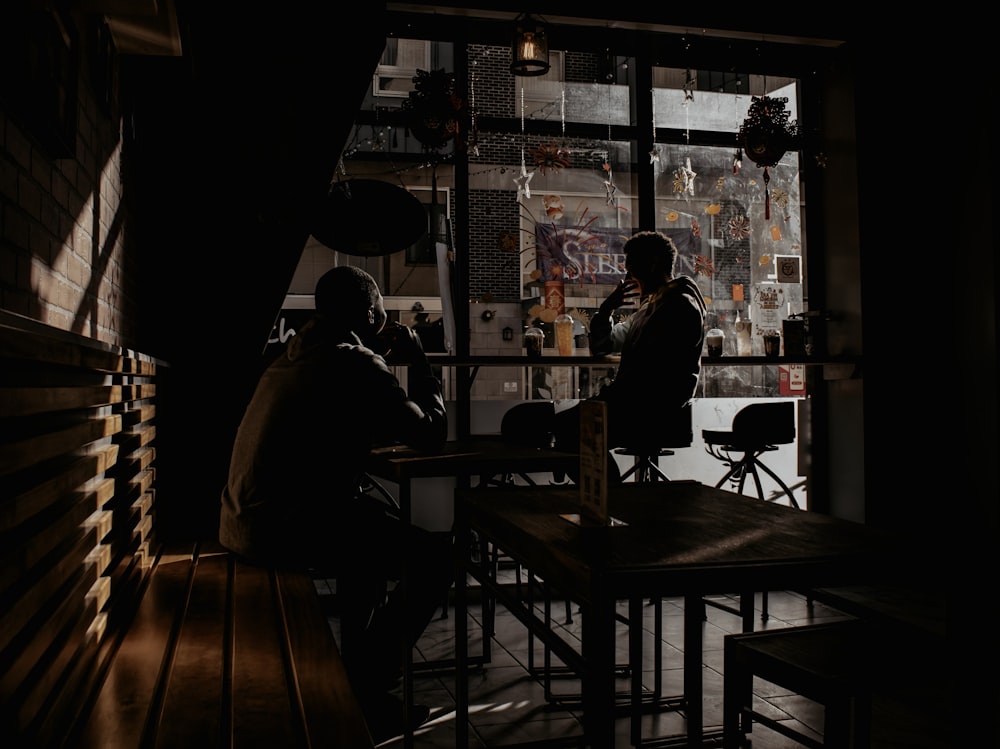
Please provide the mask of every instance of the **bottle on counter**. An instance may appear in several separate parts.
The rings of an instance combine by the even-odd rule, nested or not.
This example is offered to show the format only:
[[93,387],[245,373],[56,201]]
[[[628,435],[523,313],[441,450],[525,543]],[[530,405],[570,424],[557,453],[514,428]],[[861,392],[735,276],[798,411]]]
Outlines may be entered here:
[[738,310],[735,323],[736,343],[736,348],[737,356],[752,356],[752,340],[751,335],[752,323],[749,319],[749,314],[747,320],[743,320]]

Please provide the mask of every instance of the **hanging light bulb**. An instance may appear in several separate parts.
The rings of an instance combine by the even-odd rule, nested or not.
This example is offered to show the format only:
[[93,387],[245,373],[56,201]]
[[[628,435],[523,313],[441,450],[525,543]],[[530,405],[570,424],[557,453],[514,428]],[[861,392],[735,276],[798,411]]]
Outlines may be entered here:
[[543,22],[526,13],[521,13],[514,21],[514,35],[512,47],[512,60],[510,70],[514,75],[525,76],[536,76],[546,74],[549,70],[547,30]]

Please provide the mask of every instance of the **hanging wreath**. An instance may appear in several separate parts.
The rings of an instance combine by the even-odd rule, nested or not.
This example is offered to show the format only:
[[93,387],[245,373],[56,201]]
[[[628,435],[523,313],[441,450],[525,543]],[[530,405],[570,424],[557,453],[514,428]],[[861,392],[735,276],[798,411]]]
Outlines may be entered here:
[[799,128],[795,121],[789,121],[790,113],[785,110],[788,97],[772,98],[766,96],[758,97],[754,96],[745,119],[739,130],[737,138],[739,148],[759,167],[764,168],[763,176],[765,184],[765,219],[770,219],[770,199],[767,187],[770,179],[769,167],[774,166],[778,163],[787,150],[797,147],[799,136]]
[[415,85],[403,107],[408,113],[407,126],[410,131],[427,149],[438,149],[457,136],[464,103],[455,92],[455,81],[454,74],[446,73],[444,69],[428,71],[418,69],[416,76],[412,79]]
[[799,134],[796,122],[789,122],[790,113],[785,110],[787,97],[775,98],[754,96],[748,110],[748,114],[741,126],[738,135],[738,141],[745,154],[759,167],[766,168],[777,164],[786,151],[796,146]]

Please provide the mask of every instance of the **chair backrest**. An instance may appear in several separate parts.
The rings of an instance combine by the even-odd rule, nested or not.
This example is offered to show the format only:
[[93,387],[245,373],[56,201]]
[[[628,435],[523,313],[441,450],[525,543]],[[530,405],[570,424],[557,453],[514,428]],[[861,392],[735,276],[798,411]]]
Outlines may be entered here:
[[795,404],[791,401],[780,401],[746,405],[735,415],[732,424],[732,431],[742,442],[754,444],[787,444],[793,442],[796,434],[795,423]]
[[538,400],[517,404],[505,412],[501,420],[501,436],[505,442],[521,445],[529,445],[533,447],[547,448],[552,446],[555,410],[553,402],[548,400]]

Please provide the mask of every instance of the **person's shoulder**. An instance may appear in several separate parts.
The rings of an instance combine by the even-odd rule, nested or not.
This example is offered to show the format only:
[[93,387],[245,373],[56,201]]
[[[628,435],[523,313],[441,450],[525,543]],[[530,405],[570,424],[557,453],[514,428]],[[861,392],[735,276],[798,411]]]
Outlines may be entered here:
[[695,280],[689,276],[685,275],[679,275],[670,280],[664,289],[664,297],[679,300],[683,300],[701,309],[705,308],[705,301],[702,293]]

